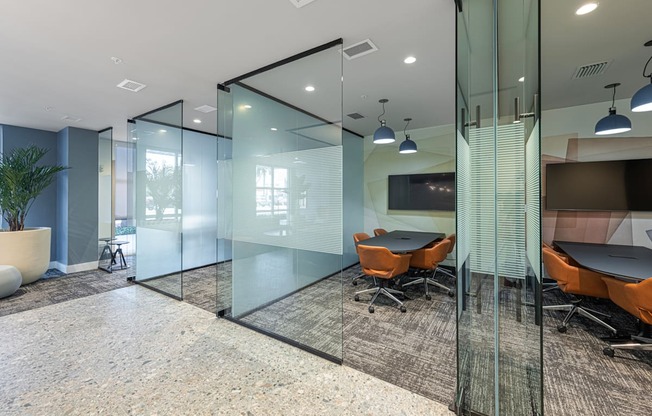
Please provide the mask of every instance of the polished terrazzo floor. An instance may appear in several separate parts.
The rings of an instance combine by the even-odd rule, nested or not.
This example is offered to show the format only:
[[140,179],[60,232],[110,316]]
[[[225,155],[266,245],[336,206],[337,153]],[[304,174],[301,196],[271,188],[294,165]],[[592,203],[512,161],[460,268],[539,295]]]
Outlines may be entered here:
[[214,314],[185,303],[176,301],[138,286],[124,288],[15,314],[0,319],[0,415],[105,414],[235,415],[450,415],[444,406],[347,367],[339,366],[224,320],[216,319]]

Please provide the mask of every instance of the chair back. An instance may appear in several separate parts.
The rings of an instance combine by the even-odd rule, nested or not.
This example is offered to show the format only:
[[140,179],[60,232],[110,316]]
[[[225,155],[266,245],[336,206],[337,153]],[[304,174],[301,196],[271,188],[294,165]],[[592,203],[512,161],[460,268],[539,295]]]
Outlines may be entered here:
[[387,234],[387,231],[385,229],[381,228],[377,228],[373,230],[374,234],[374,236],[378,236],[382,235]]
[[607,284],[610,298],[612,301],[635,317],[648,325],[652,325],[652,277],[638,283],[631,283],[610,277],[603,277],[603,281]]
[[355,233],[353,236],[354,243],[356,247],[356,253],[358,252],[357,245],[359,242],[367,239],[371,238],[367,233],[361,232],[359,233]]
[[606,284],[601,280],[605,275],[584,268],[571,265],[564,260],[560,255],[553,250],[544,247],[542,250],[543,261],[547,272],[550,277],[558,282],[558,285],[562,291],[573,294],[603,298],[610,298]]
[[417,250],[412,253],[412,257],[410,261],[410,266],[421,269],[430,270],[435,270],[440,262],[446,259],[452,242],[447,238],[437,243],[432,247]]
[[386,279],[390,279],[407,272],[409,268],[410,258],[410,254],[401,254],[403,255],[394,254],[388,249],[384,247],[366,246],[361,244],[357,246],[358,252],[363,273],[380,278]]
[[455,233],[451,233],[447,238],[450,242],[450,247],[449,245],[448,253],[450,253],[453,251],[456,241],[456,235]]

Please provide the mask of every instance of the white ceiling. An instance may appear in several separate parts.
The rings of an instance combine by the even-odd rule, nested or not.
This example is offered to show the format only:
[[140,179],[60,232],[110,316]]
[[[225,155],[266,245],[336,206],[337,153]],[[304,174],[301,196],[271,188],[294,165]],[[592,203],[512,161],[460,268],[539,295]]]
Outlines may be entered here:
[[[112,126],[118,139],[126,136],[126,119],[183,98],[186,126],[209,132],[216,132],[215,113],[205,115],[192,109],[203,104],[216,105],[216,84],[342,36],[345,46],[370,38],[380,50],[352,61],[343,60],[344,87],[343,114],[358,112],[367,118],[355,121],[344,116],[344,126],[367,136],[378,126],[376,119],[380,112],[379,98],[388,98],[387,123],[396,130],[402,130],[404,117],[413,117],[412,128],[454,123],[455,6],[452,0],[317,0],[298,10],[287,0],[216,1],[212,0],[95,0],[25,0],[17,1],[1,0],[0,27],[0,123],[56,131],[68,125],[96,130]],[[603,85],[621,81],[617,98],[629,97],[646,82],[639,74],[652,49],[641,46],[652,37],[648,21],[649,0],[602,0],[596,12],[580,17],[573,15],[579,1],[542,0],[542,99],[544,110],[611,99]],[[608,59],[615,60],[605,75],[582,80],[570,80],[576,66]],[[140,93],[133,93],[116,87],[125,77],[148,85]],[[282,82],[267,92],[281,95],[295,86]],[[407,55],[417,56],[417,63],[408,66],[402,62]],[[82,119],[76,123],[60,120],[66,115]],[[113,64],[111,56],[122,58],[120,65]],[[296,77],[296,86],[311,80]],[[193,118],[202,118],[202,124],[193,124]],[[311,97],[305,100],[318,98],[319,88]]]

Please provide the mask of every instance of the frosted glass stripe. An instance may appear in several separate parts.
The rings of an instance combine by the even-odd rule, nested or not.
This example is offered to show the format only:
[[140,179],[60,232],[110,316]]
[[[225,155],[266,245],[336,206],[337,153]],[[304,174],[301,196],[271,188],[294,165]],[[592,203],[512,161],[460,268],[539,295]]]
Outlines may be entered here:
[[541,276],[540,221],[540,207],[541,203],[540,192],[540,137],[539,122],[537,121],[527,142],[526,147],[526,208],[526,221],[527,237],[526,241],[527,251],[527,256],[536,276],[540,280]]

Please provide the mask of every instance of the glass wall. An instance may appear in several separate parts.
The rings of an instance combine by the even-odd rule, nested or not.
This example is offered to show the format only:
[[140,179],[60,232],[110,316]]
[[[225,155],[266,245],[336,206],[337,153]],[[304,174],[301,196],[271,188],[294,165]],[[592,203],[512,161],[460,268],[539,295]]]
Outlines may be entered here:
[[538,0],[469,0],[458,2],[457,31],[457,124],[458,220],[458,383],[456,404],[459,414],[471,412],[487,415],[505,415],[542,414],[542,386],[540,274],[539,185],[539,148],[537,95],[539,87],[538,60],[539,47]]
[[115,236],[114,225],[113,173],[114,165],[112,150],[112,137],[113,129],[109,128],[98,132],[98,211],[98,235],[100,239],[99,246],[99,266],[105,269],[110,269],[111,265],[111,254],[110,247],[107,243]]
[[183,102],[177,102],[160,109],[135,118],[133,135],[135,142],[136,176],[135,181],[136,235],[138,244],[136,249],[137,265],[135,280],[161,292],[179,299],[183,298],[182,275],[182,203],[183,131],[182,126]]
[[[342,288],[341,278],[343,243],[342,182],[342,58],[336,48],[342,45],[338,42],[301,58],[230,84],[218,94],[218,106],[233,140],[219,141],[219,174],[227,177],[218,179],[220,190],[219,207],[227,216],[219,224],[226,230],[217,232],[232,244],[232,261],[218,264],[218,289],[231,282],[230,316],[239,322],[336,360],[342,359]],[[222,199],[224,186],[231,197]]]

